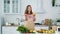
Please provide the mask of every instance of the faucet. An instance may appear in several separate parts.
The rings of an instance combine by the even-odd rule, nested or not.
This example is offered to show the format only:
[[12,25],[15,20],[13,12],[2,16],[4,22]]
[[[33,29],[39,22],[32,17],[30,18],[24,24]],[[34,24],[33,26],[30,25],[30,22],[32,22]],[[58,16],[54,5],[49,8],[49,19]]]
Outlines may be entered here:
[[17,18],[16,19],[18,23],[19,26],[20,24],[20,20],[21,19]]
[[21,19],[17,18],[16,19],[18,23],[18,25],[22,25],[21,24],[20,22],[24,22],[25,21],[22,17]]
[[24,20],[25,19],[21,18],[20,22],[24,22]]

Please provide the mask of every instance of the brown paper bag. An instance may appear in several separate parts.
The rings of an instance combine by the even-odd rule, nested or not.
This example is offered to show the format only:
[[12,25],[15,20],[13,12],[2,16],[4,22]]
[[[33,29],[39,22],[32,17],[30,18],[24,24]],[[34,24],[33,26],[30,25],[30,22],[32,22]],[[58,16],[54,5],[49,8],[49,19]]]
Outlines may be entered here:
[[34,22],[32,21],[25,21],[24,24],[24,26],[30,30],[34,30]]

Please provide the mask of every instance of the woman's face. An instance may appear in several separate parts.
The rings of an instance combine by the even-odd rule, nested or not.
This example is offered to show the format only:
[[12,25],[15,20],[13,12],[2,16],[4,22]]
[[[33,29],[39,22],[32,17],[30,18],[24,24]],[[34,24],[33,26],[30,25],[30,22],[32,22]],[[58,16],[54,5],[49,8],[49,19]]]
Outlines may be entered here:
[[32,10],[30,6],[29,5],[28,10],[30,12]]

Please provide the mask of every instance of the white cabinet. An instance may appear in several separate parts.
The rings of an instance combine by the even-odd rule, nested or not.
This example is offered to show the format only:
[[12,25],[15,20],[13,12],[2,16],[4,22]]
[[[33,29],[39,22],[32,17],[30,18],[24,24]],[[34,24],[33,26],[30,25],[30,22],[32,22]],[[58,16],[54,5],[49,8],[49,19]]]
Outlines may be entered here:
[[7,14],[19,14],[20,12],[20,0],[4,0],[4,12],[2,13]]
[[15,27],[12,26],[10,27],[6,26],[3,26],[2,29],[2,34],[20,34],[17,30],[16,32],[17,27],[13,26]]

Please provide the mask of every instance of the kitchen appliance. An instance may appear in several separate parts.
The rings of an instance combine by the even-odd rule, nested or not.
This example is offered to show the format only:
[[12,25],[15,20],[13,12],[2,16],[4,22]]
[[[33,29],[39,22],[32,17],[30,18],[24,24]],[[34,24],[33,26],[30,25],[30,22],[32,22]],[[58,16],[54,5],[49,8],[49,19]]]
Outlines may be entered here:
[[60,27],[58,25],[57,30],[59,33],[60,31]]
[[58,25],[57,30],[55,33],[56,34],[60,34],[60,27]]

